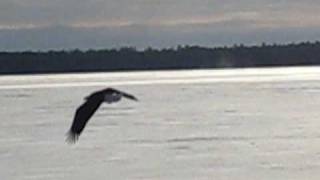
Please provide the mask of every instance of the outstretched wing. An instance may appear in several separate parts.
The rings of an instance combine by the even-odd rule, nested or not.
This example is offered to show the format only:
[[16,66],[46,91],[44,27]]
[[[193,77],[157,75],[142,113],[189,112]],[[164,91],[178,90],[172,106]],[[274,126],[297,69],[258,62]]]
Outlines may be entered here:
[[104,92],[115,93],[113,92],[121,94],[122,96],[131,100],[138,101],[138,99],[134,96],[130,94],[113,88],[107,88],[99,92]]
[[131,100],[138,101],[138,99],[134,96],[131,94],[121,91],[120,90],[112,89],[114,91],[120,94],[124,97]]
[[72,125],[68,133],[67,141],[71,143],[75,143],[89,120],[99,107],[103,101],[100,99],[95,98],[91,98],[89,99],[79,107],[77,108]]
[[122,96],[129,99],[136,101],[138,101],[138,99],[134,96],[130,94],[123,92],[121,92]]

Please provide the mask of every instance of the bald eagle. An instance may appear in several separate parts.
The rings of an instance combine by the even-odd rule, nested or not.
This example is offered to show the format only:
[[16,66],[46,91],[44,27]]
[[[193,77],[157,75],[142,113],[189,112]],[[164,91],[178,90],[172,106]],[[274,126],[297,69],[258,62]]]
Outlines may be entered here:
[[102,90],[94,92],[85,98],[85,102],[77,108],[71,127],[67,134],[67,138],[66,141],[70,143],[75,143],[78,139],[81,133],[89,120],[97,110],[102,103],[105,102],[109,104],[120,101],[122,97],[124,97],[131,100],[138,101],[138,99],[132,95],[115,89],[113,88],[107,88]]

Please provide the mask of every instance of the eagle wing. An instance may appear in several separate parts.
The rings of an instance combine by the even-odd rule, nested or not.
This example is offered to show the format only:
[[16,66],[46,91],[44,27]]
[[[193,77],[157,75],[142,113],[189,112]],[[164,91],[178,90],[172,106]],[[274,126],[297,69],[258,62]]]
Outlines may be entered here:
[[97,98],[91,97],[93,98],[88,98],[86,102],[85,102],[80,106],[77,109],[74,117],[73,122],[67,136],[67,141],[71,143],[75,143],[78,139],[78,138],[85,127],[87,123],[92,116],[97,110],[99,108],[103,101],[101,98]]
[[134,96],[130,94],[123,92],[121,92],[122,96],[128,99],[135,100],[133,101],[138,101],[138,99]]
[[138,99],[134,96],[128,93],[112,88],[107,88],[101,91],[98,91],[98,93],[103,92],[116,93],[120,94],[124,97],[131,100],[138,101]]
[[109,88],[115,92],[119,93],[120,94],[124,97],[131,100],[138,101],[138,99],[134,96],[131,94],[118,90],[111,88]]

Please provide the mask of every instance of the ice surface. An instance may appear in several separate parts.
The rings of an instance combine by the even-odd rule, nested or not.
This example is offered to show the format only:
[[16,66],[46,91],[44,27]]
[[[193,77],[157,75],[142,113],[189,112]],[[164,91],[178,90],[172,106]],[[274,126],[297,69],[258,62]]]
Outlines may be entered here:
[[[0,113],[1,117],[0,130],[0,178],[6,180],[40,179],[65,180],[85,180],[89,179],[100,180],[110,179],[115,180],[132,179],[147,180],[225,180],[234,179],[241,180],[300,179],[317,180],[320,176],[320,111],[320,68],[291,68],[220,70],[178,71],[119,73],[21,76],[0,76]],[[138,103],[125,100],[113,105],[103,105],[91,120],[76,145],[68,145],[65,141],[65,134],[70,127],[75,109],[82,102],[84,97],[93,91],[108,86],[112,86],[131,93],[141,99]]]

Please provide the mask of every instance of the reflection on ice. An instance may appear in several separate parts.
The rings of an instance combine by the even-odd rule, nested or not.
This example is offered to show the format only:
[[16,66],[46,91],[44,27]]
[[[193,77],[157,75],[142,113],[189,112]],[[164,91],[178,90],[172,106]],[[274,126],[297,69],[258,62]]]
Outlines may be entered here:
[[107,82],[108,86],[137,85],[173,84],[198,83],[206,84],[204,83],[235,82],[261,82],[280,81],[315,80],[319,79],[319,67],[292,67],[290,68],[258,68],[238,69],[236,70],[232,69],[222,70],[200,70],[162,71],[140,72],[103,73],[94,73],[55,75],[37,75],[33,76],[29,75],[15,76],[4,76],[0,77],[0,89],[18,89],[50,88],[74,87],[105,86]]

